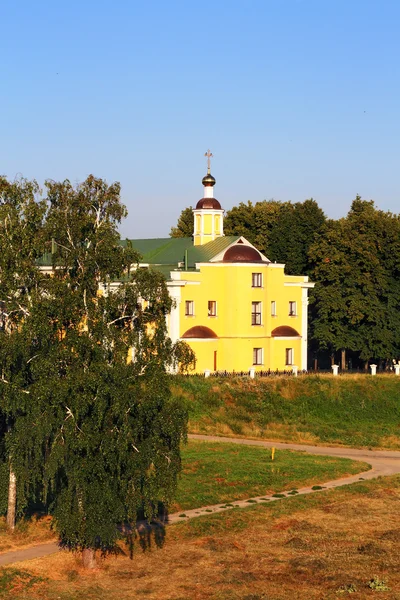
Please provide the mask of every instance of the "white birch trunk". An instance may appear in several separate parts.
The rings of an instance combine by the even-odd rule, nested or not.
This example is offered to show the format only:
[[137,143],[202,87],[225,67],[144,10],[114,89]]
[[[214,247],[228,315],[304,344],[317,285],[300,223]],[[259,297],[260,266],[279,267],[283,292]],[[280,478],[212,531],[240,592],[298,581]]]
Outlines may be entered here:
[[15,527],[16,517],[16,502],[17,498],[16,487],[16,476],[12,469],[12,465],[10,465],[9,483],[8,496],[7,521],[7,528],[12,531],[13,531]]

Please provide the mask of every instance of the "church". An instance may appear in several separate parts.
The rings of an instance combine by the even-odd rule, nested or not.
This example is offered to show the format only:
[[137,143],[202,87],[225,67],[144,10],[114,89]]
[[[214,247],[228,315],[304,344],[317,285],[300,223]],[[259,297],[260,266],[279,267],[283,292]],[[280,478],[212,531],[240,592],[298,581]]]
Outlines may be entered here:
[[129,240],[142,257],[140,266],[160,270],[165,277],[169,292],[175,303],[167,318],[169,335],[173,342],[182,340],[188,343],[196,355],[196,372],[208,374],[219,371],[241,371],[290,370],[294,371],[307,369],[307,331],[308,289],[314,286],[307,277],[285,275],[284,264],[272,262],[242,236],[224,236],[224,211],[214,194],[215,178],[211,175],[210,160],[212,154],[207,151],[208,169],[202,181],[204,191],[194,210],[194,236],[185,238],[162,238]]

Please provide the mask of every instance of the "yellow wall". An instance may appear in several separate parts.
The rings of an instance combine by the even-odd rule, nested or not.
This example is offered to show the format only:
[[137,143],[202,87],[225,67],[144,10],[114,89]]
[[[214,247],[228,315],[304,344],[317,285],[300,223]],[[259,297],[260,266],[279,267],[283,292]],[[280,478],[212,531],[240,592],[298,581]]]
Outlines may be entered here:
[[[240,371],[253,367],[253,348],[262,348],[264,357],[263,365],[254,366],[255,370],[277,369],[282,370],[286,368],[286,348],[294,348],[294,364],[301,368],[301,338],[283,339],[271,337],[271,331],[282,324],[293,328],[302,335],[302,294],[301,283],[305,281],[304,277],[294,277],[285,275],[283,265],[254,264],[238,265],[226,263],[208,263],[200,266],[200,272],[181,272],[180,277],[188,283],[181,288],[180,319],[180,338],[189,328],[199,325],[209,327],[218,336],[217,340],[192,341],[187,340],[197,355],[196,371],[214,370],[214,352],[217,351],[217,370]],[[252,302],[262,302],[262,325],[251,325]],[[262,288],[252,288],[252,273],[262,273],[263,281]],[[217,316],[208,316],[208,300],[217,301]],[[194,301],[194,316],[185,315],[185,300]],[[289,301],[296,301],[297,316],[289,316]],[[276,316],[271,316],[271,301],[276,301]],[[285,287],[284,282],[301,284],[297,286]]]
[[204,222],[204,226],[203,233],[206,235],[211,235],[212,233],[212,227],[213,215],[209,214],[205,214],[203,218]]

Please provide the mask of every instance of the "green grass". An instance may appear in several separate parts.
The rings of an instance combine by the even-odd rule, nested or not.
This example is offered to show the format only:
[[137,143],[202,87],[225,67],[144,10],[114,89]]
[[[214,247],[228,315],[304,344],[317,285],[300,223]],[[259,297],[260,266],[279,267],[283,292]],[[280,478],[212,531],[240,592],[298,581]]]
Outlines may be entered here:
[[261,437],[266,439],[298,441],[306,443],[333,444],[361,447],[400,449],[400,378],[393,375],[377,376],[360,375],[339,377],[311,375],[297,378],[271,378],[251,380],[247,378],[213,379],[176,377],[172,383],[173,394],[186,400],[190,416],[189,431],[196,433],[214,433],[220,435],[232,435],[248,437]]
[[270,449],[219,442],[211,443],[192,440],[182,450],[183,471],[174,505],[170,510],[183,510],[257,496],[292,490],[297,487],[320,483],[337,478],[344,474],[354,474],[369,469],[367,464],[347,459],[309,455],[305,453],[286,450],[276,450],[275,460],[271,462]]

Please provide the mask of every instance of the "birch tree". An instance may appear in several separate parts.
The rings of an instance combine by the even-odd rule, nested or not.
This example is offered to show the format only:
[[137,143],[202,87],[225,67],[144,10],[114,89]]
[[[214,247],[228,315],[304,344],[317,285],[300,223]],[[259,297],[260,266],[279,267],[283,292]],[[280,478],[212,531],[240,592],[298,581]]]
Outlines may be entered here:
[[[3,450],[3,473],[8,470],[8,492],[7,525],[10,530],[14,529],[17,509],[17,487],[19,491],[19,506],[22,510],[30,477],[28,464],[24,463],[22,454],[13,452],[16,447],[16,415],[26,407],[30,390],[29,365],[32,359],[30,352],[33,347],[24,345],[24,324],[29,318],[39,292],[41,276],[36,264],[43,251],[43,222],[47,204],[40,198],[38,183],[22,179],[10,182],[4,177],[0,177],[0,374],[1,446]],[[24,453],[24,459],[30,453]]]
[[[47,220],[47,237],[53,240],[53,275],[47,279],[47,291],[33,318],[34,325],[48,345],[38,366],[42,372],[37,397],[43,413],[46,465],[46,489],[54,499],[53,512],[62,547],[83,552],[85,566],[93,566],[95,550],[112,551],[120,535],[119,523],[134,522],[139,508],[149,518],[156,514],[159,501],[167,505],[173,496],[180,467],[180,444],[185,436],[187,415],[184,407],[170,396],[167,369],[177,352],[182,357],[181,346],[175,347],[167,336],[166,317],[172,305],[164,279],[159,273],[138,267],[138,256],[132,248],[120,246],[117,226],[127,211],[120,201],[119,184],[110,185],[91,176],[75,189],[68,181],[47,183],[49,208]],[[188,360],[194,359],[189,351]]]

